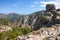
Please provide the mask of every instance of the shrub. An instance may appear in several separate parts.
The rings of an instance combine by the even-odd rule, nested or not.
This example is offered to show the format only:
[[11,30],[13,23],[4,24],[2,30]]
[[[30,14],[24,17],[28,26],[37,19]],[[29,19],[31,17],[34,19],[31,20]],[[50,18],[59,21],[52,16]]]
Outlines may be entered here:
[[20,31],[25,35],[29,33],[30,33],[31,29],[28,27],[21,27]]
[[44,26],[45,25],[50,21],[45,17],[43,16],[45,15],[41,15],[40,17],[40,21],[43,22]]
[[18,36],[22,35],[23,33],[21,31],[20,32],[16,26],[15,29],[14,27],[12,31],[8,31],[8,39],[14,39]]
[[16,37],[20,35],[22,35],[22,34],[17,28],[13,28],[13,30],[11,31],[4,32],[0,33],[0,40],[15,40]]
[[20,27],[22,28],[18,27],[20,28],[16,27],[11,28],[14,29],[12,31],[2,32],[0,34],[0,40],[16,40],[17,35],[18,36],[25,35],[29,33],[30,33],[31,29],[30,31],[30,28],[26,27]]
[[46,37],[42,40],[50,40],[48,39],[50,38]]

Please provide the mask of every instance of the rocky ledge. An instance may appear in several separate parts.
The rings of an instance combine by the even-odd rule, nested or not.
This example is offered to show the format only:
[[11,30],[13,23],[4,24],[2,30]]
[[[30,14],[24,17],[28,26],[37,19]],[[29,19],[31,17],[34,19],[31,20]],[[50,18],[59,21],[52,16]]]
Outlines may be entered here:
[[55,24],[57,25],[53,25],[53,27],[49,28],[40,28],[39,30],[31,32],[31,33],[27,35],[19,36],[18,35],[17,40],[46,40],[44,39],[53,40],[60,40],[60,24]]
[[12,32],[12,28],[7,26],[5,27],[0,26],[0,32],[8,31],[11,30]]

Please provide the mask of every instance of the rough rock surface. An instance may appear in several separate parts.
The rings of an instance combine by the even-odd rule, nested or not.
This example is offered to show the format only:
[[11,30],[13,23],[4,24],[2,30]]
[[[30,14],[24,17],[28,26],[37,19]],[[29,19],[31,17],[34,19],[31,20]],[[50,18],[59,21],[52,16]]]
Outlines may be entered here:
[[60,40],[60,25],[59,27],[60,24],[57,24],[52,27],[50,28],[42,28],[36,31],[34,31],[31,33],[27,35],[23,36],[19,36],[18,35],[17,40],[24,40],[22,39],[27,40],[43,40],[44,38],[48,38],[50,40],[56,40],[56,39]]
[[11,30],[12,32],[12,28],[7,26],[5,27],[0,27],[0,32],[7,31]]
[[48,12],[53,10],[57,10],[56,9],[54,4],[47,4],[46,7],[46,11]]
[[[54,4],[48,4],[46,5],[46,12],[45,13],[50,14],[50,15],[47,16],[51,16],[51,14],[54,15],[51,18],[50,22],[47,24],[47,26],[50,26],[56,23],[56,19],[58,15],[57,14],[58,14],[56,10],[55,5]],[[49,13],[49,12],[51,12]],[[48,12],[48,13],[47,12]]]

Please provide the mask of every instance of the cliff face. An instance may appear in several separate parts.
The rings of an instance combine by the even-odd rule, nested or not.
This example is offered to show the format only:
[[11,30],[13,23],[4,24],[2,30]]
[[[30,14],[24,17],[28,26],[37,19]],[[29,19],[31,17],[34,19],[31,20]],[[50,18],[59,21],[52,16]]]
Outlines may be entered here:
[[36,12],[32,14],[28,15],[27,15],[21,19],[20,18],[19,24],[22,26],[29,26],[30,28],[34,28],[38,29],[38,28],[43,26],[43,23],[39,20],[42,18],[40,18],[43,13],[44,15],[44,11],[38,11],[40,12]]

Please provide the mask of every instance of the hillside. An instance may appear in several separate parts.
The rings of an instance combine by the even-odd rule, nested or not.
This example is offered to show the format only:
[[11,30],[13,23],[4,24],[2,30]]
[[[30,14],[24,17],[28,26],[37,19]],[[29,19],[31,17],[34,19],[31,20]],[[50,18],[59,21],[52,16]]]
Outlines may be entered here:
[[[18,25],[19,23],[21,27],[22,26],[23,28],[23,26],[27,26],[33,29],[38,29],[45,25],[50,21],[51,21],[52,16],[54,15],[49,12],[45,13],[45,11],[37,11],[39,12],[35,12],[31,14],[25,16],[19,20],[18,21]],[[56,9],[58,14],[57,15],[56,19],[55,24],[60,24],[60,20],[59,22],[60,18],[60,10],[58,9]]]
[[11,13],[7,15],[7,18],[11,21],[17,20],[24,17],[24,15],[20,15],[16,13]]

